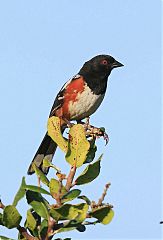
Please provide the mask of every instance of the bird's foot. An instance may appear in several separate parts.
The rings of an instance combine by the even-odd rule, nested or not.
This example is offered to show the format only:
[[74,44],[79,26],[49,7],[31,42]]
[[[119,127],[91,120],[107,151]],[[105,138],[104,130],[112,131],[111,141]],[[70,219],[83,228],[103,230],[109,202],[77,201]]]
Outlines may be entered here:
[[98,138],[103,137],[105,141],[106,144],[104,145],[107,145],[109,141],[109,137],[107,133],[105,132],[105,128],[103,127],[99,128],[92,125],[90,125],[90,117],[87,117],[85,122],[81,121],[82,120],[78,121],[77,122],[77,123],[82,124],[84,128],[86,133],[86,137],[89,138],[89,137],[94,138]]
[[86,136],[89,137],[99,138],[102,137],[104,138],[106,144],[104,145],[107,145],[109,141],[109,137],[107,133],[105,132],[105,128],[101,127],[101,128],[94,127],[96,126],[89,125],[89,126],[86,131]]

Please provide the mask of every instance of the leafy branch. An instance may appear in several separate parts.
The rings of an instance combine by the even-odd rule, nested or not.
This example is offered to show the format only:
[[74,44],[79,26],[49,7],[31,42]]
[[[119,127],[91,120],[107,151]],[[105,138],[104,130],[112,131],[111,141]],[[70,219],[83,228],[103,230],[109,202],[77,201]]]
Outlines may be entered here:
[[[20,187],[11,205],[5,206],[0,200],[0,207],[2,211],[0,214],[0,225],[4,226],[10,229],[15,228],[18,230],[18,239],[37,240],[50,240],[58,233],[73,230],[81,232],[85,231],[88,225],[95,225],[98,223],[106,224],[110,223],[114,215],[113,206],[104,202],[110,183],[106,184],[103,192],[100,198],[96,202],[89,199],[85,194],[83,195],[81,190],[75,187],[90,183],[99,176],[101,167],[102,155],[95,161],[95,156],[97,148],[96,143],[96,139],[102,136],[105,140],[108,139],[104,129],[82,124],[78,124],[71,126],[68,135],[68,139],[63,137],[60,131],[60,119],[56,117],[51,117],[48,121],[48,133],[52,140],[56,142],[59,147],[65,154],[65,159],[70,166],[70,170],[68,174],[63,173],[59,168],[51,163],[45,158],[43,162],[44,167],[47,167],[54,171],[54,178],[49,179],[34,163],[32,167],[41,184],[37,186],[33,185],[28,185],[23,177]],[[23,227],[20,224],[22,220],[22,217],[17,209],[17,205],[22,198],[26,198],[29,207]],[[84,165],[87,165],[83,172],[76,176],[78,167],[79,168]],[[50,202],[46,199],[46,195],[50,196]],[[0,236],[2,240],[7,238]]]

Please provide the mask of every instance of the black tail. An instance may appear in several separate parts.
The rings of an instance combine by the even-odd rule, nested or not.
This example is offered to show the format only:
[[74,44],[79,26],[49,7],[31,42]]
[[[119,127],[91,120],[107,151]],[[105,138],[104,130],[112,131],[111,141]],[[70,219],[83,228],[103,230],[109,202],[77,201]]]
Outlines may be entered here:
[[57,144],[49,137],[47,133],[46,133],[36,153],[30,165],[27,173],[30,175],[34,173],[34,170],[32,168],[32,164],[34,161],[36,165],[43,173],[47,174],[49,169],[50,168],[43,167],[43,160],[45,157],[51,162],[55,152],[57,148]]

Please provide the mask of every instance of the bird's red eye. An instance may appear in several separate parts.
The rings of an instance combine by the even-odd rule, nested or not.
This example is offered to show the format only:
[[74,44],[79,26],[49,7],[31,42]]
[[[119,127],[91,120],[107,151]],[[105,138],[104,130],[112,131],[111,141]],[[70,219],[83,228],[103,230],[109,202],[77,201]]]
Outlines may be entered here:
[[108,64],[107,60],[102,60],[102,62],[100,62],[104,65],[107,65]]

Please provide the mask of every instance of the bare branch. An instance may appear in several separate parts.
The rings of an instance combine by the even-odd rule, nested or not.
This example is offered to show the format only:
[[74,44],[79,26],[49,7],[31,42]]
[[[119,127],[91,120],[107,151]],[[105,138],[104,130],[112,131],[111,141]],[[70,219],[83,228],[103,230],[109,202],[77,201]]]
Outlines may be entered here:
[[46,240],[51,240],[54,234],[54,231],[53,230],[55,226],[56,222],[53,218],[50,217],[48,221],[48,226],[47,235],[45,239]]
[[111,184],[109,183],[108,182],[105,186],[105,188],[100,199],[99,200],[97,205],[100,206],[101,206],[103,202],[109,188]]
[[66,186],[65,187],[68,192],[72,186],[72,184],[76,171],[76,165],[72,166],[71,165],[71,169],[67,178]]

